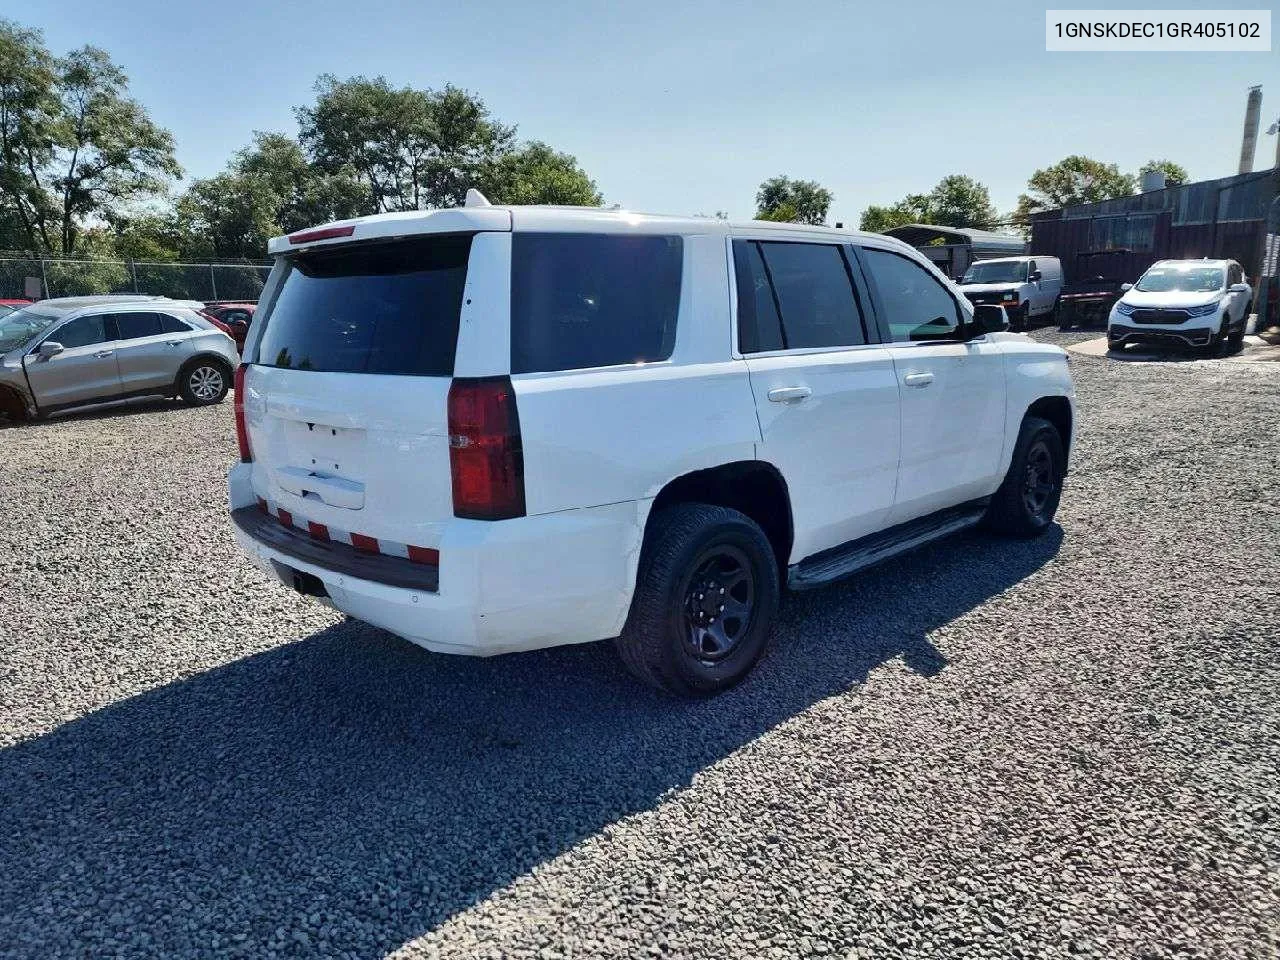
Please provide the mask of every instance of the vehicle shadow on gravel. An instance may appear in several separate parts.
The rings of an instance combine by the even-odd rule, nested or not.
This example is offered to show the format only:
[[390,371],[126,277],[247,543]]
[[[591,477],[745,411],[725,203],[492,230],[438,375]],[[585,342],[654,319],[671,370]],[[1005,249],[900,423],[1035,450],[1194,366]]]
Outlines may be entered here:
[[432,655],[373,628],[347,621],[306,638],[139,695],[0,753],[0,941],[29,955],[292,953],[374,957],[396,948],[629,814],[650,809],[707,767],[823,699],[862,683],[870,671],[896,657],[927,678],[948,665],[928,635],[1037,571],[1058,552],[1063,532],[1057,527],[1041,539],[1022,543],[969,534],[890,562],[843,585],[792,597],[784,605],[772,653],[745,685],[709,702],[677,702],[630,681],[605,643],[481,660]]

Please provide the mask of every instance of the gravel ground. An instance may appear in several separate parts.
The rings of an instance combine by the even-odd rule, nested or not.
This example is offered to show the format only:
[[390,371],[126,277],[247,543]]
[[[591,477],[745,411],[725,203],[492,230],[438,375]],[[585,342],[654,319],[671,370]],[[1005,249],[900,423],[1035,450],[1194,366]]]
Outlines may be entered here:
[[0,954],[9,956],[158,955],[497,957],[623,956],[1274,957],[1280,954],[1280,683],[1277,367],[1208,361],[1144,364],[1076,358],[1080,435],[1058,529],[1032,544],[965,536],[882,566],[848,584],[788,600],[770,657],[743,687],[710,703],[674,703],[629,682],[604,644],[479,661],[434,655],[347,621],[266,581],[234,552],[222,503],[222,475],[234,448],[231,405],[193,411],[168,403],[0,432]]

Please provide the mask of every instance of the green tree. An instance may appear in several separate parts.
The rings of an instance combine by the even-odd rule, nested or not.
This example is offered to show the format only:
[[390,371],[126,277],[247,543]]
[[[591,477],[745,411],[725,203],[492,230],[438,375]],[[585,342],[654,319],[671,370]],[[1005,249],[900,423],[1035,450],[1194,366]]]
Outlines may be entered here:
[[119,216],[132,205],[163,193],[170,179],[180,176],[171,135],[151,121],[142,105],[128,96],[128,79],[104,51],[88,45],[59,59],[51,56],[40,33],[0,20],[0,194],[0,203],[19,221],[27,248],[74,254],[83,231],[93,222]]
[[502,204],[557,204],[599,206],[603,200],[594,181],[580,168],[572,155],[555,151],[545,143],[534,141],[515,151],[498,156],[478,174],[477,184],[491,202]]
[[872,232],[881,232],[910,223],[923,223],[946,226],[991,229],[997,225],[999,216],[991,202],[988,188],[968,175],[954,174],[945,177],[927,194],[910,194],[891,206],[870,205],[860,216],[860,229]]
[[1164,173],[1166,186],[1174,186],[1189,182],[1189,175],[1185,168],[1173,161],[1166,159],[1152,159],[1143,164],[1139,171],[1139,178],[1147,173],[1158,171]]
[[1121,173],[1116,164],[1107,164],[1083,156],[1073,155],[1052,166],[1035,171],[1028,181],[1028,191],[1020,195],[1014,217],[1015,223],[1026,224],[1032,213],[1078,204],[1110,199],[1134,194],[1136,183],[1133,175]]
[[263,258],[269,238],[319,223],[373,212],[372,198],[367,187],[349,167],[329,172],[308,161],[297,141],[277,133],[257,133],[253,144],[234,155],[226,171],[213,177],[195,181],[177,201],[177,218],[182,226],[179,244],[183,258]]
[[884,232],[895,227],[911,223],[933,223],[929,196],[922,194],[910,194],[902,200],[889,206],[872,205],[865,209],[860,218],[860,229],[869,232]]
[[317,102],[296,111],[302,147],[321,169],[333,173],[350,168],[366,184],[374,211],[410,210],[461,204],[467,191],[498,158],[512,150],[515,130],[492,120],[482,99],[450,85],[441,91],[393,88],[385,78],[356,77],[342,82],[332,75],[322,75],[316,82]]
[[932,223],[945,226],[974,228],[988,230],[996,226],[999,216],[991,201],[989,192],[985,185],[966,175],[953,174],[943,178],[928,195],[928,205]]
[[761,184],[756,197],[757,208],[756,219],[819,225],[825,223],[830,205],[833,199],[831,192],[814,181],[793,180],[785,176],[776,176],[765,181]]

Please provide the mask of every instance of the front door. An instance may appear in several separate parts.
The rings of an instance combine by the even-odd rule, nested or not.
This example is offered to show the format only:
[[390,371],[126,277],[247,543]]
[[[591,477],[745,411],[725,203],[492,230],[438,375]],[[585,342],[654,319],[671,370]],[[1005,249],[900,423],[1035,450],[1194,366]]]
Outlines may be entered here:
[[33,391],[37,405],[42,411],[113,398],[120,393],[120,378],[115,352],[114,329],[108,317],[103,315],[87,315],[70,320],[53,330],[43,341],[61,343],[63,351],[46,359],[33,352],[27,354],[23,361],[26,375]]
[[900,523],[991,494],[999,483],[1005,432],[1005,387],[1002,351],[983,336],[966,342],[960,337],[963,312],[954,295],[924,267],[900,253],[864,247],[861,257],[877,296],[877,307],[887,320],[893,358],[901,399],[901,457],[891,523]]
[[883,526],[893,503],[899,440],[899,399],[892,357],[886,347],[869,342],[865,298],[841,244],[742,238],[733,242],[738,308],[738,351],[746,360],[763,439],[758,456],[778,468],[789,487],[795,541],[789,563],[877,531]]

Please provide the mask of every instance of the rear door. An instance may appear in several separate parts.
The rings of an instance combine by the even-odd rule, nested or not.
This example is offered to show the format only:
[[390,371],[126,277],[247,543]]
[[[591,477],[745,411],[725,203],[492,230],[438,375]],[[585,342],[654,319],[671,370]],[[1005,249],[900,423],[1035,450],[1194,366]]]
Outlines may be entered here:
[[160,313],[137,311],[112,314],[116,323],[118,339],[116,346],[122,393],[132,393],[167,389],[174,384],[180,367],[193,352],[193,344],[189,333],[167,332]]
[[[453,516],[446,401],[455,367],[464,294],[474,301],[465,338],[491,336],[487,313],[500,311],[505,330],[507,303],[495,305],[496,292],[509,288],[509,234],[452,234],[333,245],[282,257],[275,267],[249,349],[253,359],[245,380],[245,409],[254,460],[254,486],[260,496],[289,513],[295,526],[322,525],[328,536],[345,541],[354,533],[377,539],[382,553],[403,553],[405,544],[436,546],[442,522]],[[468,281],[468,263],[478,284]]]
[[903,253],[864,246],[858,254],[872,290],[883,333],[893,342],[890,347],[901,397],[901,458],[891,523],[900,523],[992,493],[998,481],[1004,441],[1006,407],[1003,356],[998,345],[983,337],[965,341],[960,338],[962,308],[953,293],[919,262]]
[[759,457],[776,465],[788,483],[793,514],[794,544],[791,562],[879,530],[884,525],[893,504],[899,445],[899,398],[891,354],[885,347],[869,341],[869,309],[843,244],[744,237],[732,240],[737,302],[737,353],[746,359],[763,439]]
[[61,343],[65,350],[45,360],[33,351],[24,358],[24,369],[39,408],[46,409],[110,399],[120,393],[120,377],[116,358],[114,324],[106,314],[83,315],[63,323],[44,338],[43,342]]

